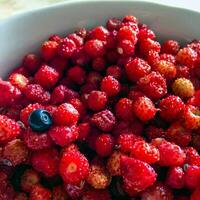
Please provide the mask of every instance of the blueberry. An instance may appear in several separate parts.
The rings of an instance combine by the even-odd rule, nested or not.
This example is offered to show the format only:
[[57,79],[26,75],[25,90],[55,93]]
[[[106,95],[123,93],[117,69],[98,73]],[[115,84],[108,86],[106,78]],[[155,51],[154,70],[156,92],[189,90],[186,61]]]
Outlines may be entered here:
[[30,126],[33,131],[39,132],[43,132],[49,129],[52,124],[52,118],[48,111],[40,109],[38,109],[34,111],[30,114],[28,121]]

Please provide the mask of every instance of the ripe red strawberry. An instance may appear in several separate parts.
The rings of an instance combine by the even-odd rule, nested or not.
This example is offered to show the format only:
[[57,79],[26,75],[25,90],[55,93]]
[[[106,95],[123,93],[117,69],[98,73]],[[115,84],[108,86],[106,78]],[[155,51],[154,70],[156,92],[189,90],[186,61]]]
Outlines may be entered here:
[[51,192],[49,192],[51,191],[47,189],[42,186],[38,185],[36,185],[32,187],[30,194],[29,200],[51,200],[52,196]]
[[91,132],[91,128],[90,123],[86,123],[88,122],[84,123],[79,123],[78,128],[79,134],[78,139],[82,141],[83,140],[84,140],[89,136]]
[[0,137],[0,144],[3,144],[7,142],[12,140],[18,136],[19,136],[20,132],[21,132],[20,125],[18,123],[4,115],[0,115],[0,128],[1,132]]
[[56,87],[55,87],[52,92],[51,95],[51,101],[50,99],[51,104],[55,104],[54,105],[63,103],[65,99],[65,95],[66,87],[64,85],[60,85]]
[[156,72],[151,72],[151,73],[139,79],[139,82],[138,80],[137,84],[140,90],[143,91],[149,98],[154,99],[158,99],[162,97],[167,93],[167,89],[166,80],[162,77],[160,73]]
[[166,53],[176,55],[178,53],[180,46],[178,42],[174,40],[167,40],[162,44],[161,51],[162,53]]
[[33,185],[39,184],[40,180],[40,178],[39,174],[35,171],[31,169],[27,169],[29,170],[26,170],[22,176],[20,181],[21,181],[20,185],[21,185],[22,190],[26,192],[30,192]]
[[38,134],[38,132],[36,132],[32,131],[29,127],[28,129],[26,129],[23,135],[23,139],[27,147],[31,150],[41,150],[43,149],[52,147],[53,142],[52,141],[50,137],[47,133],[42,133]]
[[78,184],[88,176],[89,169],[89,165],[88,161],[84,155],[77,151],[67,151],[69,152],[65,152],[62,156],[59,164],[59,168],[60,174],[62,178],[65,183],[74,184]]
[[31,157],[31,163],[33,167],[36,171],[40,172],[46,176],[46,177],[50,177],[56,175],[58,172],[58,166],[59,158],[58,151],[56,149],[50,148],[52,149],[46,149],[33,152],[32,156]]
[[83,194],[82,199],[83,200],[110,200],[112,199],[111,196],[107,190],[96,190],[92,189],[88,191]]
[[74,66],[70,68],[67,73],[67,78],[68,78],[73,82],[79,85],[80,85],[84,84],[86,77],[86,73],[84,69],[82,67],[78,66]]
[[158,200],[173,200],[174,198],[172,191],[165,185],[161,183],[157,183],[155,184],[146,190],[147,191],[142,192],[141,196],[141,200],[155,200],[153,199]]
[[48,133],[53,141],[58,145],[63,146],[61,147],[66,146],[67,146],[73,142],[78,139],[78,130],[76,126],[69,127],[65,126],[55,126],[51,128],[48,132]]
[[155,163],[155,162],[159,161],[160,157],[160,154],[157,148],[154,146],[145,142],[146,141],[136,141],[133,146],[131,153],[131,156],[135,158],[145,162],[149,164]]
[[172,143],[166,141],[166,140],[158,138],[159,139],[154,139],[152,142],[152,144],[156,146],[158,149],[160,153],[160,158],[159,165],[164,166],[180,166],[185,162],[186,156],[184,152],[179,146]]
[[116,122],[116,121],[115,117],[111,111],[107,110],[103,110],[103,111],[96,113],[92,116],[91,121],[94,124],[100,129],[103,131],[107,132],[112,130]]
[[141,41],[140,42],[140,52],[145,55],[146,55],[150,52],[148,51],[152,51],[152,50],[157,52],[159,53],[161,49],[161,47],[160,43],[156,41],[149,38],[147,38]]
[[146,121],[153,119],[157,111],[157,110],[154,105],[152,101],[147,97],[143,96],[145,97],[139,97],[135,102],[134,100],[133,107],[133,111],[135,114],[140,120],[145,122]]
[[43,57],[45,61],[47,61],[51,60],[56,56],[57,52],[58,43],[55,41],[46,41],[42,44],[41,48],[41,52],[42,56]]
[[124,187],[126,191],[130,196],[134,195],[134,194],[144,190],[150,186],[156,181],[156,177],[157,175],[152,167],[149,165],[148,164],[136,159],[127,157],[128,156],[121,156],[121,173],[123,178],[124,186]]
[[184,108],[184,104],[180,97],[172,95],[171,95],[167,97],[162,99],[159,104],[160,114],[161,118],[165,119],[167,121],[171,122],[171,121],[179,119],[182,111]]
[[54,113],[53,116],[53,118],[55,125],[62,125],[67,126],[76,125],[77,121],[78,121],[79,115],[78,111],[70,104],[66,103],[64,103],[60,105]]
[[72,40],[73,40],[77,47],[79,47],[83,46],[83,42],[84,42],[83,38],[78,35],[74,33],[70,34],[67,36],[67,37]]
[[105,28],[102,26],[98,26],[94,28],[93,28],[89,34],[89,38],[92,39],[98,39],[104,41],[105,41],[109,34],[109,31]]
[[16,193],[14,199],[15,200],[28,200],[28,198],[26,194],[21,192],[20,193]]
[[11,162],[13,166],[15,166],[24,162],[25,162],[28,157],[28,153],[29,153],[27,148],[22,140],[18,139],[14,139],[6,144],[3,149],[3,158]]
[[114,141],[113,137],[109,134],[102,134],[98,137],[97,138],[95,144],[96,148],[95,148],[98,155],[102,157],[106,157],[110,155],[112,153],[114,145]]
[[166,133],[162,128],[158,128],[154,126],[151,126],[150,124],[146,130],[146,134],[150,142],[152,139],[159,138],[164,138],[166,137]]
[[37,103],[33,104],[29,104],[28,106],[21,110],[20,115],[20,119],[23,123],[26,127],[27,126],[29,125],[28,120],[30,114],[35,110],[39,109],[43,109],[43,106]]
[[39,84],[44,88],[47,89],[51,89],[57,82],[59,78],[59,73],[53,68],[47,65],[42,65],[38,71],[36,73],[34,77],[35,82]]
[[180,167],[174,167],[170,168],[167,174],[166,180],[166,184],[170,187],[174,189],[180,189],[184,187],[184,172],[182,168]]
[[190,198],[190,200],[198,200],[200,195],[200,188],[199,187],[197,188],[196,189],[192,194]]
[[52,194],[52,199],[55,200],[67,200],[68,198],[68,197],[64,189],[60,184],[59,186],[55,186],[53,189]]

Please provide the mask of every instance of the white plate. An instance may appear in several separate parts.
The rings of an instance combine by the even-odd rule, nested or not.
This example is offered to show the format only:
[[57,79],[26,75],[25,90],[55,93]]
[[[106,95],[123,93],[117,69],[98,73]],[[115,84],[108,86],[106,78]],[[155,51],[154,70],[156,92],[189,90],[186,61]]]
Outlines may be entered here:
[[95,1],[83,0],[79,1],[73,0],[65,3],[14,15],[11,17],[0,22],[0,75],[5,76],[13,68],[19,65],[23,55],[29,52],[36,52],[40,46],[41,42],[48,38],[49,35],[53,33],[64,33],[72,31],[79,27],[91,27],[105,23],[106,19],[113,17],[121,17],[128,14],[133,14],[139,18],[140,22],[148,24],[157,34],[160,40],[172,38],[178,40],[183,43],[190,41],[193,39],[200,39],[200,13],[190,10],[160,4],[152,3],[148,1],[137,1],[125,0],[121,1],[113,0],[104,1],[100,0]]

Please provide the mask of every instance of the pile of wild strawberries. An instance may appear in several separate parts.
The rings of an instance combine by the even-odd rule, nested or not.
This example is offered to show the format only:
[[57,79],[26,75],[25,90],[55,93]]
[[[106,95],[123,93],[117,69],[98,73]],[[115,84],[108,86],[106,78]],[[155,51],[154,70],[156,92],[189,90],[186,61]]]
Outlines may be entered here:
[[200,41],[194,41],[181,48],[177,41],[168,40],[161,44],[155,40],[155,34],[147,25],[139,24],[137,18],[133,16],[125,16],[122,20],[114,18],[107,21],[106,27],[100,26],[90,30],[81,29],[64,37],[53,35],[41,45],[40,55],[28,54],[24,57],[22,64],[9,74],[7,81],[0,79],[0,200],[66,200],[70,199],[91,200],[139,200],[200,200],[200,194],[200,141]]

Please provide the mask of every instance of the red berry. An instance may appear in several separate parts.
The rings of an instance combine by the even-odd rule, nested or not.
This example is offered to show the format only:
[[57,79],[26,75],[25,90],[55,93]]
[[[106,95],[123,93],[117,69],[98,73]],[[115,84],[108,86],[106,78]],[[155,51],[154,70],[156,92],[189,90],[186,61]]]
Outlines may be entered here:
[[46,176],[46,177],[50,177],[56,175],[58,172],[58,166],[59,158],[58,151],[56,149],[50,148],[52,149],[45,149],[33,152],[31,158],[31,163],[33,167],[36,171],[40,172]]
[[158,99],[164,96],[167,92],[167,88],[166,81],[160,74],[161,73],[155,72],[151,72],[151,73],[139,79],[139,81],[137,83],[138,86],[149,98],[154,99]]
[[89,73],[88,74],[86,80],[87,84],[99,85],[102,79],[102,77],[98,72],[92,71]]
[[106,62],[104,58],[102,57],[97,57],[93,59],[92,64],[92,68],[96,71],[100,71],[98,72],[105,70],[106,64]]
[[107,101],[107,97],[105,92],[99,91],[92,90],[94,91],[90,92],[89,96],[88,97],[88,106],[91,110],[95,111],[99,111],[104,109],[106,105]]
[[148,38],[152,39],[153,40],[154,40],[156,36],[155,35],[155,34],[152,30],[147,27],[142,27],[139,32],[138,38],[140,39],[138,40],[144,40]]
[[34,80],[44,88],[47,89],[51,89],[57,82],[59,78],[59,73],[53,68],[47,65],[42,65],[35,75],[34,78]]
[[174,64],[176,63],[176,59],[174,55],[170,54],[169,54],[164,53],[160,55],[160,60],[164,60]]
[[91,131],[91,127],[89,123],[79,123],[78,130],[79,130],[79,134],[78,139],[82,141],[83,140],[84,140],[89,136]]
[[162,44],[161,51],[163,53],[164,53],[176,55],[178,53],[180,46],[178,42],[174,40],[167,40]]
[[180,65],[176,65],[176,69],[177,73],[176,74],[176,78],[187,78],[188,79],[190,75],[189,68],[186,66]]
[[106,75],[109,76],[111,76],[118,80],[121,79],[122,75],[122,71],[121,67],[120,67],[116,65],[111,65],[113,66],[108,67],[106,71]]
[[190,198],[190,200],[198,200],[200,195],[200,188],[199,187],[197,188],[196,189],[192,194]]
[[85,43],[84,48],[84,49],[88,55],[92,57],[96,57],[103,56],[105,54],[105,50],[104,45],[102,41],[97,39],[92,39],[94,40],[90,40]]
[[68,70],[67,77],[73,82],[77,84],[82,85],[85,81],[86,77],[86,73],[84,69],[79,66],[75,66],[73,67]]
[[82,46],[84,42],[83,38],[74,33],[73,34],[69,34],[67,37],[72,40],[73,40],[76,45],[76,47],[78,47]]
[[36,185],[32,187],[30,194],[29,200],[51,200],[52,196],[51,192],[47,189],[41,186],[37,185]]
[[115,117],[111,111],[107,110],[103,110],[103,111],[97,113],[92,116],[91,121],[94,124],[101,130],[107,132],[112,130],[116,122],[116,121]]
[[87,191],[83,194],[82,199],[83,200],[111,200],[111,196],[107,190],[96,190],[92,189]]
[[59,126],[57,127],[55,126],[51,128],[48,132],[48,133],[53,141],[58,145],[63,146],[61,147],[67,146],[73,142],[78,139],[78,132],[77,127],[74,126],[70,127],[63,126]]
[[54,113],[53,116],[54,123],[57,125],[75,125],[77,122],[79,117],[79,113],[78,112],[71,104],[65,103],[63,104],[61,104]]
[[132,41],[130,42],[134,45],[135,43],[136,45],[137,39],[136,33],[131,26],[123,26],[119,29],[118,34],[117,36],[119,41],[126,40]]
[[83,47],[79,47],[79,48],[75,50],[73,54],[71,59],[73,64],[76,65],[84,66],[88,64],[90,60],[90,57],[89,56],[85,51]]
[[20,132],[21,132],[20,127],[20,125],[18,123],[4,115],[0,115],[0,131],[1,129],[0,134],[1,132],[0,137],[0,144],[5,143],[12,140],[18,136],[19,136]]
[[98,137],[97,138],[95,144],[96,148],[95,148],[98,155],[102,157],[106,157],[110,155],[112,153],[114,145],[114,141],[113,137],[109,134],[102,134]]
[[127,63],[127,65],[125,66],[127,77],[128,75],[129,80],[133,81],[133,82],[137,81],[142,77],[150,73],[151,69],[150,65],[148,65],[148,63],[144,60],[140,58],[136,57],[135,59]]
[[80,118],[83,118],[86,114],[86,108],[83,102],[81,101],[77,98],[73,98],[69,100],[68,103],[72,105],[78,112],[80,116]]
[[145,142],[146,141],[136,141],[133,146],[131,153],[131,155],[135,158],[145,162],[149,164],[155,163],[155,162],[159,161],[160,157],[160,154],[157,148],[154,146]]
[[59,43],[61,41],[61,37],[59,35],[55,34],[51,35],[50,35],[49,39],[50,41],[54,41]]
[[68,38],[64,38],[59,44],[57,50],[58,54],[63,57],[66,58],[67,58],[71,57],[73,53],[74,53],[76,49],[76,45],[74,41],[73,40]]
[[150,50],[146,56],[146,59],[148,63],[152,66],[154,66],[160,59],[159,52],[152,50]]
[[89,35],[90,39],[96,39],[104,41],[106,40],[109,34],[109,31],[105,28],[102,26],[98,26],[93,29],[91,31]]
[[117,81],[119,80],[117,80],[111,76],[108,76],[104,77],[101,83],[101,90],[105,92],[106,92],[106,93],[109,97],[112,96],[116,96],[120,91],[120,83]]
[[172,188],[175,189],[180,189],[184,187],[184,173],[182,168],[180,167],[173,167],[169,169],[166,180],[166,184]]
[[117,51],[120,55],[125,56],[129,56],[134,54],[135,50],[135,45],[131,42],[133,41],[127,40],[122,40],[118,43],[117,50]]
[[33,54],[28,54],[24,57],[23,61],[23,65],[29,72],[34,73],[37,71],[40,66],[41,61],[39,57],[37,55]]
[[60,186],[55,186],[53,189],[52,196],[53,200],[67,200],[68,198],[66,193],[63,187],[59,185]]
[[55,41],[45,41],[42,45],[41,50],[42,58],[43,56],[44,60],[48,61],[51,60],[56,56],[57,52],[58,43]]
[[106,24],[107,29],[110,31],[114,30],[118,30],[119,29],[121,24],[121,20],[116,18],[111,18],[110,20],[109,18]]
[[184,104],[180,97],[172,95],[171,95],[167,97],[162,99],[159,104],[160,113],[160,117],[167,121],[171,122],[172,121],[176,120],[180,118],[183,110],[184,108]]
[[89,168],[89,164],[87,160],[84,155],[77,151],[69,151],[71,152],[67,152],[62,155],[59,165],[59,168],[60,174],[65,183],[74,184],[78,184],[88,176]]
[[160,44],[158,44],[160,43],[149,38],[146,39],[141,41],[140,44],[140,49],[141,53],[145,54],[143,55],[148,55],[149,51],[154,51],[159,53],[161,48]]
[[154,105],[152,101],[147,97],[139,97],[133,104],[133,111],[138,118],[142,121],[147,121],[153,119],[157,111],[157,110]]
[[28,200],[28,198],[26,194],[21,192],[20,193],[16,193],[14,199],[15,200]]
[[65,96],[66,91],[66,87],[64,85],[60,85],[56,87],[55,87],[52,92],[51,95],[51,100],[50,100],[52,104],[60,104],[64,102],[65,98],[66,94]]
[[159,138],[164,138],[166,137],[166,133],[165,132],[162,128],[158,128],[154,126],[151,126],[150,124],[146,130],[146,134],[149,140],[151,141],[152,139]]
[[153,184],[156,180],[157,175],[152,167],[149,165],[148,164],[136,159],[127,157],[128,156],[121,156],[121,168],[122,178],[123,176],[124,187],[126,191],[130,196],[134,195],[134,194],[144,190]]

